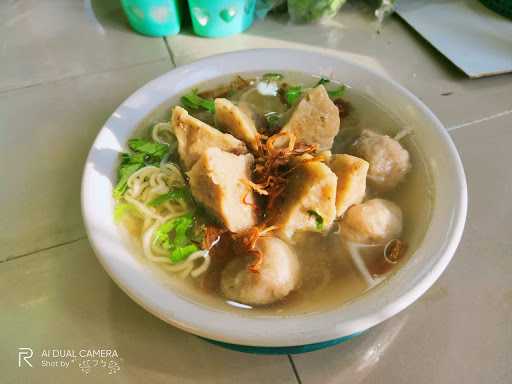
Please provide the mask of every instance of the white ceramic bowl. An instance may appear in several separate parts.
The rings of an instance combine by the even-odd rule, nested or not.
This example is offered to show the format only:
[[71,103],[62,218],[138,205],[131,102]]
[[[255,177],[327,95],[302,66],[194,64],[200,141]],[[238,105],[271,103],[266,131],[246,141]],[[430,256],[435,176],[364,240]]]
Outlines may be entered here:
[[[99,133],[89,154],[84,171],[82,189],[82,207],[84,219],[90,241],[99,260],[112,279],[134,300],[150,312],[165,321],[188,332],[214,340],[242,345],[275,347],[294,346],[328,341],[363,331],[387,319],[405,308],[416,300],[436,281],[451,259],[461,238],[466,217],[467,203],[466,181],[462,165],[454,144],[441,123],[423,103],[398,84],[354,62],[304,51],[277,49],[258,49],[214,56],[173,70],[142,87],[119,106]],[[176,293],[139,258],[135,257],[113,220],[114,201],[111,196],[119,159],[118,155],[143,119],[158,107],[167,104],[174,98],[199,83],[223,76],[244,72],[271,71],[294,71],[346,80],[352,87],[367,94],[400,117],[407,126],[414,127],[415,139],[425,153],[434,183],[434,205],[430,225],[421,244],[407,263],[385,283],[372,290],[358,299],[328,312],[287,317],[253,317],[212,309]]]

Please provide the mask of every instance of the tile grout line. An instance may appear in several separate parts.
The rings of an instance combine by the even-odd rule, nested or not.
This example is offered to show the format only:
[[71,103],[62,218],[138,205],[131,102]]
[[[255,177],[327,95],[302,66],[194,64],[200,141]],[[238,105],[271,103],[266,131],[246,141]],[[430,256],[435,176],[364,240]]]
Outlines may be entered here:
[[175,68],[177,67],[174,54],[172,50],[170,45],[166,36],[164,36],[163,39],[165,45],[171,61]]
[[15,260],[41,252],[49,250],[63,246],[69,245],[87,238],[87,236],[81,236],[81,237],[61,243],[57,244],[47,247],[39,249],[22,254],[11,257],[8,258],[4,260],[0,260],[0,264]]
[[479,119],[464,123],[450,127],[446,128],[448,132],[451,132],[460,128],[476,124],[487,121],[504,116],[505,116],[512,113],[512,110],[508,110],[492,115]]
[[298,384],[302,384],[302,382],[299,375],[296,367],[292,357],[290,354],[287,354],[288,359],[292,369],[295,377]]
[[135,64],[128,65],[119,67],[115,67],[103,70],[89,72],[81,74],[73,75],[51,80],[46,81],[42,81],[17,87],[4,89],[0,89],[0,96],[6,94],[10,92],[18,91],[38,86],[57,83],[63,81],[76,79],[87,76],[98,75],[106,73],[111,72],[122,70],[135,68],[141,66],[166,61],[165,57],[160,58],[152,60]]

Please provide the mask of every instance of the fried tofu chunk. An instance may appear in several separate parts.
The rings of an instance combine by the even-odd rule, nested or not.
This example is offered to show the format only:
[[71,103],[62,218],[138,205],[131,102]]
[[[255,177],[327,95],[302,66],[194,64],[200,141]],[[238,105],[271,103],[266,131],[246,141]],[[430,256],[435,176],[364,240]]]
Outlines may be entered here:
[[197,201],[201,203],[215,215],[217,219],[225,225],[227,229],[233,232],[241,232],[250,228],[257,223],[253,192],[244,181],[250,179],[254,159],[252,155],[236,155],[213,147],[207,149],[188,173],[192,195]]
[[337,177],[336,208],[336,216],[341,217],[350,206],[361,203],[364,199],[366,188],[366,178],[369,167],[369,163],[361,158],[345,154],[337,154],[332,157],[330,163],[330,167]]
[[246,143],[252,150],[257,150],[257,143],[258,133],[253,120],[240,108],[227,99],[223,98],[217,98],[215,101],[215,117],[216,125],[222,130],[227,132]]
[[293,133],[296,137],[297,141],[319,146],[319,150],[330,150],[333,144],[334,138],[338,134],[340,127],[340,120],[338,108],[331,100],[323,85],[320,85],[307,92],[299,103],[298,103],[289,120],[281,131]]
[[223,133],[207,124],[193,117],[182,107],[176,106],[172,112],[171,125],[178,141],[178,153],[183,164],[186,169],[191,169],[194,164],[207,149],[212,147],[216,147],[222,150],[236,154],[242,154],[247,153],[247,148],[244,143],[227,133]]
[[298,231],[311,231],[322,232],[330,228],[336,215],[336,208],[335,204],[337,179],[335,174],[331,171],[327,165],[319,161],[310,161],[299,165],[294,169],[290,175],[286,189],[283,193],[282,203],[276,207],[277,211],[272,224],[277,226],[281,236],[290,239]]

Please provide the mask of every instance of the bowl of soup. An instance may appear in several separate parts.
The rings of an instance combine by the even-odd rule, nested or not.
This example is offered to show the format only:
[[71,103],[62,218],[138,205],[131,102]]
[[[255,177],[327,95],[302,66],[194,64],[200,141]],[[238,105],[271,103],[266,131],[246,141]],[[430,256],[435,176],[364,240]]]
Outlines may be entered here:
[[451,259],[460,240],[466,218],[467,198],[465,174],[455,146],[441,123],[423,103],[398,84],[356,62],[337,57],[296,50],[260,49],[219,55],[174,69],[139,89],[116,109],[99,133],[91,149],[84,170],[82,188],[82,211],[91,245],[107,273],[137,303],[161,319],[181,329],[227,347],[251,352],[280,353],[307,351],[342,342],[393,316],[415,301],[436,281]]

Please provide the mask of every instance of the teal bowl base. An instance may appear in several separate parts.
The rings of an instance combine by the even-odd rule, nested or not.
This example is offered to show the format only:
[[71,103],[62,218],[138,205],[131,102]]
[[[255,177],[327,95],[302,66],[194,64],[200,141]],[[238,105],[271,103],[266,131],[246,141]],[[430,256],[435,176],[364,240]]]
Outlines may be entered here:
[[362,332],[323,342],[316,343],[297,346],[279,347],[247,346],[227,343],[200,337],[200,338],[212,344],[231,350],[247,353],[255,354],[274,355],[297,354],[306,353],[330,347],[343,343],[361,334]]

